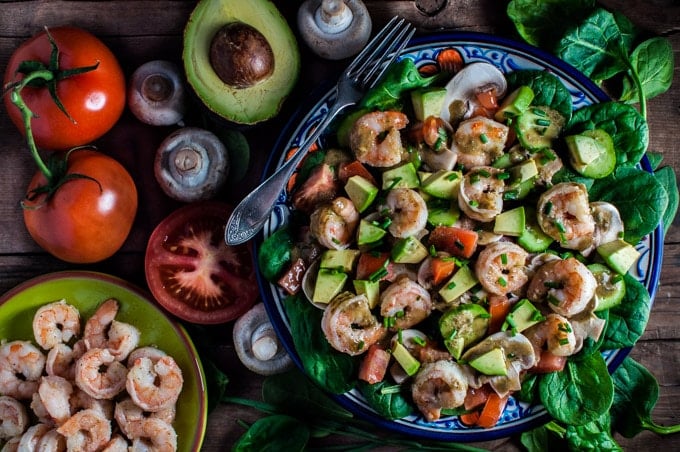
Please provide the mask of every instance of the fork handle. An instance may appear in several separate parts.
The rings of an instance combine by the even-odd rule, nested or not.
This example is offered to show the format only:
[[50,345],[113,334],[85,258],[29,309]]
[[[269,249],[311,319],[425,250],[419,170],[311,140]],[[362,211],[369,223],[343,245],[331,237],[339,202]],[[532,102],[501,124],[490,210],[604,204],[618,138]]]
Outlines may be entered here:
[[225,231],[225,240],[228,245],[235,245],[243,243],[254,237],[261,229],[269,217],[278,197],[285,187],[297,166],[306,154],[309,148],[319,137],[337,115],[345,108],[353,104],[353,102],[347,103],[336,102],[330,107],[326,116],[316,127],[313,132],[302,143],[296,153],[292,156],[268,178],[243,199],[234,210],[228,221]]

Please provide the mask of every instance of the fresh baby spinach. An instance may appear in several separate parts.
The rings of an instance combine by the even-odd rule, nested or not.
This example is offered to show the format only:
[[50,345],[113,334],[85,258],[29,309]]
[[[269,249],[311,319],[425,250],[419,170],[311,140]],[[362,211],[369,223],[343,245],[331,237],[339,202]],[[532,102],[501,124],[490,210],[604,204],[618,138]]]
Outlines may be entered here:
[[507,76],[508,88],[508,92],[512,92],[515,89],[523,85],[531,88],[535,95],[532,104],[539,106],[547,106],[559,112],[568,122],[571,117],[573,106],[571,94],[561,81],[554,74],[541,70],[527,69],[510,72]]
[[359,107],[364,108],[384,110],[393,109],[401,104],[402,95],[406,92],[418,88],[428,86],[438,79],[437,75],[426,77],[421,75],[413,60],[409,58],[404,58],[391,66],[377,85],[368,91],[361,101]]
[[[672,46],[666,38],[655,37],[642,42],[632,53],[630,59],[630,64],[638,76],[643,96],[649,99],[665,92],[670,88],[672,82],[674,67]],[[638,86],[628,74],[623,80],[623,86],[620,100],[627,102],[636,102],[641,96],[638,90]]]
[[662,218],[664,226],[664,235],[667,233],[677,213],[680,195],[679,196],[676,174],[672,167],[664,166],[655,171],[654,175],[661,185],[665,189],[668,196],[668,204],[663,213]]
[[359,380],[358,389],[366,399],[370,406],[379,414],[389,420],[399,419],[409,415],[413,410],[410,402],[402,393],[403,389],[403,385],[391,385],[385,381],[372,384]]
[[621,303],[609,310],[609,319],[602,346],[602,349],[616,349],[630,347],[634,346],[637,341],[643,334],[647,324],[651,308],[651,299],[644,285],[636,279],[628,274],[625,274],[624,279],[626,287],[626,292]]
[[566,427],[565,438],[569,446],[569,450],[580,451],[594,451],[598,452],[613,451],[623,451],[613,438],[611,432],[611,419],[608,413],[603,413],[599,418],[583,425],[569,425]]
[[277,230],[265,240],[261,245],[258,252],[258,258],[259,268],[265,278],[269,281],[274,281],[285,269],[291,260],[292,237],[289,228],[284,227]]
[[303,451],[310,437],[310,432],[308,427],[297,419],[293,417],[281,414],[277,414],[258,419],[231,449],[233,452],[258,451]]

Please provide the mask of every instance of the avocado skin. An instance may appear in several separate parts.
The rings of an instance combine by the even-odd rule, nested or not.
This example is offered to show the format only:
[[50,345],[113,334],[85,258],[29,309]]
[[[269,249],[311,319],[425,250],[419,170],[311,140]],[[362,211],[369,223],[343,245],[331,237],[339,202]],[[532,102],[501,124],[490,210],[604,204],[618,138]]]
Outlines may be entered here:
[[[290,95],[298,80],[301,66],[299,48],[294,34],[276,6],[270,0],[251,0],[247,2],[234,2],[219,0],[200,0],[194,9],[184,29],[182,58],[188,83],[205,107],[218,116],[236,124],[245,125],[253,125],[271,119],[279,113],[286,98]],[[250,25],[264,35],[274,54],[274,70],[271,76],[250,87],[241,88],[231,87],[223,82],[211,67],[209,57],[211,41],[216,32],[225,25],[234,22],[240,22]]]

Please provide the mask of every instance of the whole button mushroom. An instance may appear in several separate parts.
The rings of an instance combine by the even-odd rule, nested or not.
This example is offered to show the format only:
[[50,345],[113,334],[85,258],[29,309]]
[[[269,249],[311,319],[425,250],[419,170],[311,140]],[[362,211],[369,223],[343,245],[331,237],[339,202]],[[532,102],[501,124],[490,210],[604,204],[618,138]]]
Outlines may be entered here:
[[228,153],[224,145],[215,134],[207,130],[194,127],[185,127],[170,134],[160,145],[156,152],[154,170],[156,179],[166,194],[172,198],[184,202],[191,202],[213,198],[226,181],[229,171]]
[[284,372],[293,368],[293,362],[279,342],[272,325],[269,320],[263,303],[258,303],[236,321],[233,331],[233,340],[238,357],[245,367],[258,374],[267,376]]
[[185,111],[185,90],[180,70],[173,62],[162,60],[154,60],[146,63],[137,68],[132,75],[128,88],[127,97],[128,105],[132,113],[141,121],[147,124],[158,126],[181,124]]

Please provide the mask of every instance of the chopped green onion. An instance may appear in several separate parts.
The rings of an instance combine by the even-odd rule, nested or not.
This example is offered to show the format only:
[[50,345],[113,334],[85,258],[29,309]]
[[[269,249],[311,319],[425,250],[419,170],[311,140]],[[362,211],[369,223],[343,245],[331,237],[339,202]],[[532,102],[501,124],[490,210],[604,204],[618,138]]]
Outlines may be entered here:
[[501,258],[501,262],[503,265],[507,265],[508,264],[508,260],[507,255],[506,253],[502,253],[500,257]]
[[560,345],[567,345],[569,344],[569,340],[566,338],[562,338],[564,339],[560,339],[559,342]]
[[458,174],[455,172],[453,172],[448,175],[447,175],[446,179],[450,181],[456,180],[458,178]]
[[488,143],[489,140],[486,134],[482,133],[479,137],[481,142],[485,144]]
[[425,346],[426,344],[426,340],[418,336],[414,336],[412,339],[413,342],[417,345],[421,346]]
[[503,277],[499,277],[497,281],[500,286],[505,287],[507,286],[507,282]]
[[479,203],[475,200],[470,200],[469,203],[470,206],[473,207],[478,207],[479,205]]
[[505,172],[500,172],[496,174],[496,178],[499,180],[505,180],[509,178],[510,176],[510,174]]
[[546,112],[543,110],[538,108],[534,108],[533,110],[532,108],[532,113],[536,114],[535,115],[544,117],[547,116]]
[[478,173],[477,174],[481,175],[482,177],[487,178],[491,176],[491,174],[486,170],[480,170],[476,172]]
[[546,119],[538,119],[536,122],[537,125],[540,126],[546,127],[550,126],[551,122],[550,120]]
[[543,212],[546,215],[550,215],[551,212],[553,207],[553,203],[551,201],[547,201],[544,207]]
[[448,284],[447,285],[447,289],[451,290],[455,288],[456,287],[456,283],[452,281]]
[[380,390],[381,395],[394,394],[399,393],[401,390],[401,386],[399,385],[392,385],[388,386],[383,386]]

